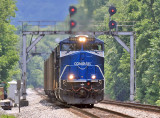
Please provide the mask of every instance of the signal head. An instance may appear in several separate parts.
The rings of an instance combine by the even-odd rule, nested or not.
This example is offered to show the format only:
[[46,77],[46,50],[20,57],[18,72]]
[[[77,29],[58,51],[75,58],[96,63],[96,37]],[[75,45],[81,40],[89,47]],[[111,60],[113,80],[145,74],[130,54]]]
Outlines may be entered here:
[[76,22],[73,20],[71,20],[69,26],[70,24],[70,29],[74,28],[76,26]]
[[77,11],[77,8],[73,6],[70,6],[69,9],[70,16],[74,15]]
[[109,28],[111,29],[116,28],[117,24],[116,22],[112,20],[112,21],[109,22]]
[[109,7],[109,11],[108,9],[110,16],[111,16],[116,13],[117,9],[113,6]]

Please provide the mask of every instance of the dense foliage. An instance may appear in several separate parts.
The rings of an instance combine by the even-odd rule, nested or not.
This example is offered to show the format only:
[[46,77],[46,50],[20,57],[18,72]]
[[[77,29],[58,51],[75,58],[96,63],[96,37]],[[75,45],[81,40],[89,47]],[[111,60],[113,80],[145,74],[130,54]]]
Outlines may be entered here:
[[[112,5],[116,6],[118,12],[111,18],[118,22],[121,21],[136,21],[133,28],[128,28],[130,27],[124,28],[120,27],[118,31],[136,31],[136,39],[135,37],[137,47],[136,52],[137,50],[137,66],[136,70],[137,74],[136,83],[136,97],[135,99],[140,101],[140,102],[160,105],[160,76],[159,71],[160,67],[159,65],[160,55],[159,57],[160,41],[159,42],[160,34],[159,35],[160,28],[160,0],[123,0],[119,1],[111,0],[83,0],[83,3],[81,0],[81,6],[83,6],[86,12],[86,16],[90,16],[88,20],[97,21],[103,21],[108,24],[109,17],[108,10],[108,6]],[[129,53],[122,48],[112,37],[108,36],[100,36],[99,38],[103,39],[106,43],[105,58],[105,66],[106,88],[106,93],[113,99],[125,101],[123,100],[129,100],[129,89],[130,67],[130,58]],[[129,46],[129,37],[120,36],[120,38]]]
[[0,0],[0,82],[6,82],[15,74],[19,72],[19,71],[14,69],[17,64],[17,63],[19,59],[17,48],[18,36],[14,34],[16,29],[13,25],[10,24],[10,18],[15,16],[15,9],[16,11],[15,1],[13,0]]

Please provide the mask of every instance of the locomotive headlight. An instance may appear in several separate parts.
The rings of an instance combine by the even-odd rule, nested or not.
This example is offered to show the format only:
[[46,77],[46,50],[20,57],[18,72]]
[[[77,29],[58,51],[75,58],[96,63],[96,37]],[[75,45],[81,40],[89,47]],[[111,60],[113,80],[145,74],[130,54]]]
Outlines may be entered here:
[[81,42],[85,42],[86,41],[86,37],[79,37],[79,41]]
[[72,74],[69,75],[69,80],[73,80],[74,79],[74,75]]
[[96,79],[96,75],[92,75],[91,77],[92,79]]

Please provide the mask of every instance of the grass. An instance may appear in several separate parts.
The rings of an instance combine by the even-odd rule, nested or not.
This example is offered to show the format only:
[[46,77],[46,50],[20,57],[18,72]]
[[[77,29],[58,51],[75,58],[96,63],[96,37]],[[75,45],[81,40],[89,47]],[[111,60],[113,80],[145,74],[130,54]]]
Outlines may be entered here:
[[11,115],[0,115],[0,118],[17,118],[15,116]]

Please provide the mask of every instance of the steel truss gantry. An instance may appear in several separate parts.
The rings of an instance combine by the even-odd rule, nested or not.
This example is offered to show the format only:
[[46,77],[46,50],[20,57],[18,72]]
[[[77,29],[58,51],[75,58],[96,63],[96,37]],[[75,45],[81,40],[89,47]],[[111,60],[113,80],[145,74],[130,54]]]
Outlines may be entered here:
[[[22,31],[23,43],[23,48],[22,71],[22,80],[23,84],[22,91],[23,100],[26,100],[26,82],[27,78],[26,75],[26,65],[29,60],[29,58],[27,62],[27,55],[32,48],[46,35],[67,35],[65,34],[72,35],[88,35],[97,36],[95,37],[102,35],[112,35],[117,42],[125,49],[126,49],[129,54],[130,52],[130,101],[134,101],[134,69],[134,32],[122,32],[114,31],[116,32],[107,31],[89,32],[83,32],[65,31]],[[27,47],[26,43],[27,37],[27,35],[38,35],[38,37]],[[126,36],[130,36],[130,48],[117,36],[121,36],[120,35]]]

